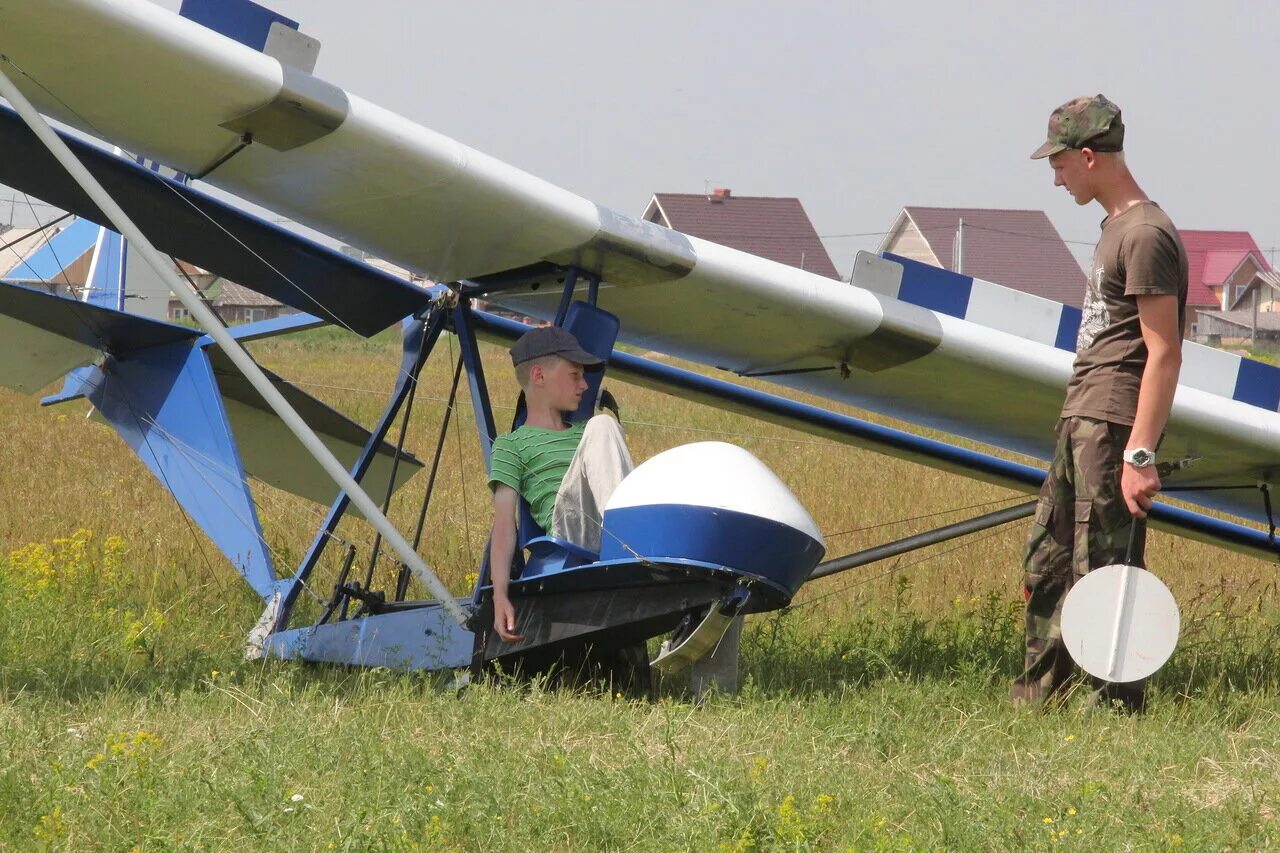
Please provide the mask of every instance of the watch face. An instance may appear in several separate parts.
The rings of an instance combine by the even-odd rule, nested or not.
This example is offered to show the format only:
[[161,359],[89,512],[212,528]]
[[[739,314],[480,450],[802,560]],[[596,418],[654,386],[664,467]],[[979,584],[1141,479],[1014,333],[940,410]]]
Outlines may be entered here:
[[1149,451],[1138,449],[1131,453],[1132,462],[1135,466],[1142,467],[1151,464],[1152,455]]

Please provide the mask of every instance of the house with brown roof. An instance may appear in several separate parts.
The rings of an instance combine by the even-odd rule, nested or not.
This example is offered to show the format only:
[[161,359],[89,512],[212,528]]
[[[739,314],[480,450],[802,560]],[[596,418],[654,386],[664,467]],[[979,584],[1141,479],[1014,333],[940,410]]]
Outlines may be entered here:
[[1280,341],[1280,311],[1254,312],[1251,308],[1227,311],[1198,311],[1196,341],[1213,346],[1251,346],[1260,341]]
[[900,211],[877,251],[891,253],[1077,307],[1082,305],[1087,281],[1080,266],[1044,212],[1033,210],[907,206]]
[[[285,305],[270,297],[197,268],[192,268],[195,272],[188,271],[206,301],[227,326],[274,318],[284,315],[298,313],[296,309]],[[169,304],[170,320],[188,320],[188,312],[177,299],[172,299]],[[180,262],[184,266],[191,266]]]
[[[1230,311],[1238,306],[1249,287],[1273,271],[1248,231],[1197,230],[1179,230],[1187,254],[1189,276],[1188,309]],[[1275,300],[1264,293],[1263,303],[1268,306],[1273,305]],[[1260,306],[1260,310],[1269,311],[1276,308]]]
[[645,220],[700,238],[834,279],[840,277],[798,198],[784,197],[734,196],[729,188],[718,188],[707,194],[655,193],[641,217]]
[[38,280],[64,296],[78,293],[86,282],[92,253],[91,249],[74,257],[63,256],[58,258],[56,274],[50,274],[47,280],[37,278],[36,271],[29,265],[29,259],[37,255],[67,229],[69,225],[54,225],[38,228],[16,227],[0,225],[0,272],[0,276],[8,280],[29,283]]
[[1255,273],[1248,283],[1238,293],[1229,310],[1245,310],[1280,314],[1280,272],[1273,269]]

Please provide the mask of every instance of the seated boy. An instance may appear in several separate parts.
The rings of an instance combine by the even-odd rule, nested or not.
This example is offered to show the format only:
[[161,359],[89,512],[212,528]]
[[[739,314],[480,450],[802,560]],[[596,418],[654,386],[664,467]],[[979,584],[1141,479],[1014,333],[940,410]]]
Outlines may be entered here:
[[535,521],[549,534],[599,554],[603,508],[616,486],[634,468],[619,422],[606,414],[597,415],[585,423],[568,424],[566,416],[577,410],[587,385],[583,371],[602,367],[602,360],[583,350],[576,337],[561,327],[549,326],[530,330],[510,350],[517,380],[526,398],[526,421],[518,429],[493,441],[489,482],[494,494],[494,515],[490,551],[490,574],[493,587],[494,629],[507,643],[523,638],[515,634],[515,611],[508,595],[512,562],[516,546],[518,496],[525,497]]

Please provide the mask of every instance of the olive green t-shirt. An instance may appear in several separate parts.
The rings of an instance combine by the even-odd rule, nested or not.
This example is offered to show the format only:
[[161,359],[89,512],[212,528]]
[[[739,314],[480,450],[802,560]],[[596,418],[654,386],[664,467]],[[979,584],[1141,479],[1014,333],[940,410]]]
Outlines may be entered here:
[[489,484],[491,488],[500,483],[513,487],[529,504],[532,517],[544,530],[549,532],[556,495],[583,436],[584,423],[576,423],[563,430],[553,430],[523,425],[511,433],[496,438],[491,449]]
[[1082,416],[1125,425],[1133,425],[1142,375],[1147,359],[1147,348],[1141,333],[1136,297],[1143,295],[1175,295],[1178,299],[1179,334],[1184,329],[1188,279],[1188,264],[1185,248],[1169,217],[1153,202],[1142,202],[1102,222],[1102,234],[1094,253],[1077,341],[1077,353],[1061,416]]

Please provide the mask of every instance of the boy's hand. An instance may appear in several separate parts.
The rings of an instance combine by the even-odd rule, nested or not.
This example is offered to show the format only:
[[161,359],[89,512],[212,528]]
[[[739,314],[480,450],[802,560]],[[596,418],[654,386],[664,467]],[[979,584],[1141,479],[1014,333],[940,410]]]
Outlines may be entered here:
[[515,635],[516,617],[514,606],[508,598],[494,598],[494,627],[502,640],[506,642],[513,642],[524,639],[523,635]]

